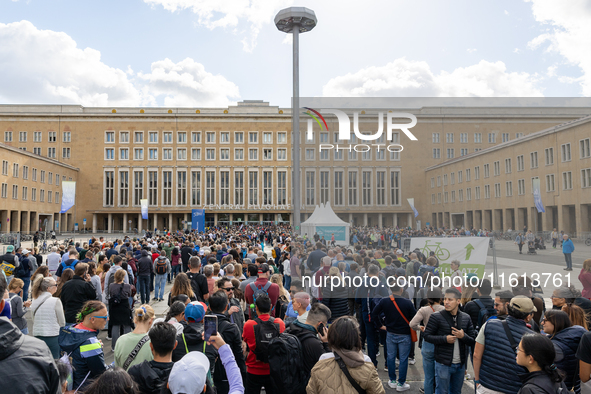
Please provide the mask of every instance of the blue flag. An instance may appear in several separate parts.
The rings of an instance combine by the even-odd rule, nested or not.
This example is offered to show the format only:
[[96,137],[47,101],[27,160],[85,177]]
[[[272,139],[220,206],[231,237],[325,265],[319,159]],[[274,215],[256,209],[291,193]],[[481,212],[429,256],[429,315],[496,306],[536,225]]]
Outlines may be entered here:
[[193,209],[192,212],[192,229],[194,229],[199,232],[203,232],[205,229],[205,216],[204,209]]
[[140,201],[141,207],[142,219],[148,219],[148,199],[141,199]]
[[72,181],[62,181],[62,201],[60,213],[64,213],[68,211],[71,207],[75,205],[75,198],[76,182]]
[[414,205],[414,198],[408,198],[407,200],[412,209],[414,213],[414,217],[416,218],[419,214],[417,210]]
[[541,198],[540,187],[540,180],[541,179],[537,178],[532,180],[533,191],[535,206],[537,209],[538,213],[545,213],[545,209]]

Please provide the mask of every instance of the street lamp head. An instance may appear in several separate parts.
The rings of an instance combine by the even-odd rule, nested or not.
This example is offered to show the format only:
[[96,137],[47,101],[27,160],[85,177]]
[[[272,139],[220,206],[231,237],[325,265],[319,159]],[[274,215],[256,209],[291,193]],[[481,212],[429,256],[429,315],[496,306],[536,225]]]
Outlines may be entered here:
[[280,31],[287,33],[291,33],[295,25],[298,25],[300,33],[311,31],[316,26],[317,20],[314,11],[304,7],[291,7],[279,11],[275,17],[275,24]]

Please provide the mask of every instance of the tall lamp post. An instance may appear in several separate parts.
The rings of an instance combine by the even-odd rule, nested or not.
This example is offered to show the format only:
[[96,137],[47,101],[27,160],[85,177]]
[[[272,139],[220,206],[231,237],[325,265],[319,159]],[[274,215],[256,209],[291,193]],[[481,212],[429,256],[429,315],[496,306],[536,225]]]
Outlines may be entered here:
[[292,111],[293,159],[292,195],[294,206],[294,230],[296,234],[300,234],[300,225],[301,191],[300,187],[301,183],[300,178],[300,141],[299,118],[299,33],[307,32],[311,30],[316,26],[317,20],[314,11],[303,7],[291,7],[279,11],[274,20],[276,26],[281,32],[293,34],[293,88]]

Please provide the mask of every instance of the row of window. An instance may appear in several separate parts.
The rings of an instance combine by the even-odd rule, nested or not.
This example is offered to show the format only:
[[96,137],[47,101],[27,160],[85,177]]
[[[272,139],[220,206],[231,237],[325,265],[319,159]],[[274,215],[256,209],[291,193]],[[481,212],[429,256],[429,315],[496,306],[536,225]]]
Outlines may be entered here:
[[[47,190],[47,202],[51,203],[55,201],[56,205],[60,203],[60,196],[59,192],[55,192]],[[1,189],[1,198],[8,198],[8,184],[2,182]],[[12,199],[19,199],[19,185],[12,185]],[[21,199],[24,201],[28,200],[28,186],[22,186]],[[30,200],[36,202],[37,200],[37,188],[31,188],[31,193]],[[39,193],[39,202],[45,202],[45,190],[40,188]],[[52,197],[55,193],[55,199]]]
[[[562,190],[573,190],[573,180],[572,171],[562,172]],[[591,187],[591,168],[581,170],[581,188],[587,188]],[[555,192],[555,174],[546,174],[546,192]],[[505,184],[505,197],[509,197],[513,196],[513,182],[508,180]],[[521,179],[517,181],[518,185],[518,195],[526,195],[525,179]],[[501,198],[501,183],[494,183],[494,198]],[[484,199],[490,198],[490,185],[484,185]],[[466,188],[466,200],[470,201],[472,198],[471,188]],[[475,189],[475,199],[480,200],[480,188],[478,185]],[[463,202],[463,189],[458,189],[458,201]],[[456,191],[451,191],[451,201],[453,204],[456,200]],[[443,192],[443,202],[448,204],[448,192]],[[442,203],[441,197],[442,193],[437,193],[437,205]],[[431,199],[432,204],[435,204],[435,194],[432,194]],[[532,177],[532,194],[534,188],[533,183],[535,179],[540,179],[537,177]]]
[[[319,160],[330,160],[330,153],[332,150],[334,160],[342,160],[346,153],[346,155],[349,161],[353,161],[358,160],[358,153],[363,161],[373,160],[374,154],[376,160],[386,160],[387,157],[394,161],[400,161],[400,152],[397,151],[393,152],[389,152],[385,149],[375,150],[375,155],[373,150],[363,151],[358,152],[353,149],[330,149],[323,149],[318,152],[318,156]],[[312,161],[316,160],[317,148],[306,148],[304,159],[307,161]]]
[[[488,143],[497,143],[497,136],[498,132],[489,132],[488,135]],[[449,132],[445,134],[445,139],[446,143],[454,143],[454,132]],[[473,133],[473,143],[482,143],[482,133]],[[469,143],[469,138],[468,133],[460,133],[460,143]],[[440,143],[440,132],[436,132],[432,134],[432,143]],[[501,138],[502,142],[506,142],[510,141],[510,133],[501,133]],[[515,133],[515,139],[523,137],[524,133]]]
[[[18,134],[18,142],[28,142],[28,131],[19,131]],[[33,134],[33,142],[43,142],[43,132],[39,131],[35,131]],[[13,142],[13,131],[4,131],[4,142]],[[53,131],[49,131],[47,139],[48,142],[57,142],[57,132]],[[62,142],[68,143],[71,142],[71,132],[62,132]]]
[[[141,200],[147,198],[149,206],[186,206],[217,205],[244,205],[246,200],[251,205],[286,205],[288,200],[287,191],[287,171],[279,171],[274,174],[272,171],[262,171],[262,175],[257,171],[234,171],[232,178],[230,171],[203,171],[185,171],[177,170],[175,174],[172,170],[152,171],[126,171],[120,170],[116,181],[114,171],[104,171],[104,183],[103,202],[104,206],[115,206],[115,200],[114,190],[117,186],[117,206],[141,205]],[[259,189],[262,185],[262,195],[259,195]],[[206,186],[204,191],[201,186]]]
[[[159,131],[149,131],[146,133],[143,131],[136,131],[132,132],[126,131],[119,131],[119,143],[129,143],[131,137],[134,144],[151,143],[173,143],[173,131],[162,131],[162,140]],[[217,143],[217,135],[219,132],[219,143],[230,143],[231,132],[227,131],[216,132],[214,131],[205,131],[205,143]],[[282,144],[287,143],[287,132],[262,132],[262,143],[268,144],[273,143],[273,135],[277,134],[277,143]],[[184,131],[177,131],[176,143],[180,144],[184,144],[188,142],[188,132]],[[202,131],[190,132],[191,144],[202,143]],[[245,143],[245,132],[241,131],[236,131],[232,133],[234,137],[233,143]],[[248,143],[259,143],[259,131],[247,132]],[[105,143],[116,143],[115,131],[105,131]],[[147,134],[145,138],[143,134]]]
[[[67,147],[63,147],[65,148],[62,148],[62,158],[65,159],[70,159],[71,157],[71,148]],[[49,158],[56,159],[56,148],[54,147],[50,147],[48,148],[47,149],[47,157]],[[42,148],[40,147],[34,147],[33,149],[33,153],[38,155],[42,155]],[[27,147],[19,147],[19,149],[24,150],[22,151],[27,151]]]
[[[188,160],[188,148],[176,148],[176,157],[175,159],[173,148],[133,148],[133,160]],[[230,160],[231,148],[205,148],[205,160]],[[115,155],[116,148],[105,148],[105,160],[130,160],[130,148],[119,148],[119,155],[117,159]],[[190,148],[190,160],[202,160],[202,148]],[[234,160],[245,160],[245,149],[241,148],[233,148],[234,156]],[[248,160],[259,160],[259,148],[248,148]],[[273,148],[262,148],[262,160],[273,160]],[[287,148],[277,148],[277,160],[283,161],[287,160]],[[219,156],[216,155],[219,149]]]
[[[17,163],[13,163],[12,170],[13,168],[12,175],[15,179],[16,178],[22,177],[23,180],[29,180],[29,166],[21,166]],[[3,159],[2,164],[2,176],[9,176],[9,162]],[[35,182],[38,180],[37,176],[38,172],[37,168],[31,168],[31,180]],[[54,172],[47,172],[47,184],[52,185],[54,181]],[[40,176],[39,182],[45,183],[46,179],[46,170],[39,170]],[[60,175],[55,173],[55,185],[59,187],[60,181]],[[61,180],[66,181],[66,176],[63,176]],[[69,181],[73,180],[70,176]]]

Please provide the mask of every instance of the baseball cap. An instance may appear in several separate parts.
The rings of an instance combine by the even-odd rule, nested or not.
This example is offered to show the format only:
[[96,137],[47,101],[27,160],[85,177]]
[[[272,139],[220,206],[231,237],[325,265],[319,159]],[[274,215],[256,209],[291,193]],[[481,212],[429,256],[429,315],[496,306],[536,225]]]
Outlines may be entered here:
[[27,249],[23,249],[25,250],[21,250],[23,251],[20,253],[24,254],[22,255],[27,254],[31,252]]
[[396,252],[396,254],[401,255],[403,254],[403,251],[400,249],[399,248]]
[[14,246],[12,245],[8,245],[6,250],[9,254],[10,253],[14,251]]
[[187,321],[191,320],[197,322],[202,321],[204,317],[207,310],[207,306],[203,303],[198,301],[194,301],[186,305],[185,312],[185,317]]
[[269,271],[269,265],[265,263],[264,263],[260,265],[258,269],[258,273],[265,273]]
[[206,378],[210,365],[208,358],[202,352],[193,351],[185,355],[182,359],[175,363],[170,372],[168,379],[168,384],[170,391],[174,394],[184,393],[187,394],[197,394],[203,392],[206,382]]
[[521,295],[518,295],[511,299],[510,306],[516,309],[521,312],[528,313],[532,313],[537,311],[536,307],[534,306],[533,301],[529,298],[525,296]]
[[395,272],[395,273],[397,277],[406,276],[406,272],[405,269],[401,268],[397,268]]

